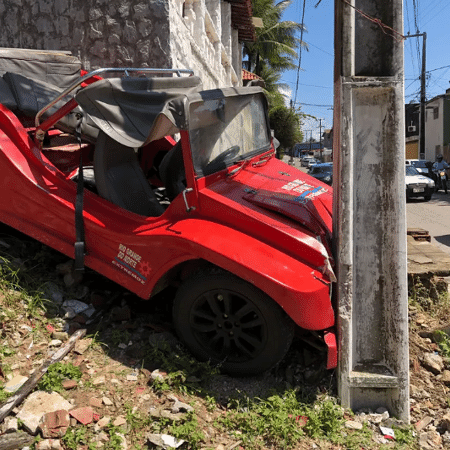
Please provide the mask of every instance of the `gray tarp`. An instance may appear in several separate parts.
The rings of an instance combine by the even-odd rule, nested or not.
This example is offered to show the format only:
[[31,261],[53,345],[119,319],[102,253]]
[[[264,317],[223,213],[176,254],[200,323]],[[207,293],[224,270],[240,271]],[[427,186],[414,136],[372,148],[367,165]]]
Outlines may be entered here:
[[193,76],[171,78],[167,77],[153,78],[112,78],[100,80],[78,91],[75,98],[78,103],[90,116],[97,126],[113,139],[128,147],[140,147],[151,141],[173,134],[187,127],[187,121],[185,113],[186,96],[191,93],[201,91],[201,79]]

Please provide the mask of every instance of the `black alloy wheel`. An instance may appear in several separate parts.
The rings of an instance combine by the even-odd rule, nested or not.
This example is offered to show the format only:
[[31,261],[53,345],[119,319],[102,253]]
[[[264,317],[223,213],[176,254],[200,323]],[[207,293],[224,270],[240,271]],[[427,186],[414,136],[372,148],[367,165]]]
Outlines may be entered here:
[[181,286],[174,300],[173,314],[175,327],[180,338],[198,359],[220,365],[222,370],[233,375],[254,375],[270,369],[284,357],[292,341],[294,330],[294,323],[274,301],[254,286],[227,272],[211,270],[207,272],[201,272],[188,280]]

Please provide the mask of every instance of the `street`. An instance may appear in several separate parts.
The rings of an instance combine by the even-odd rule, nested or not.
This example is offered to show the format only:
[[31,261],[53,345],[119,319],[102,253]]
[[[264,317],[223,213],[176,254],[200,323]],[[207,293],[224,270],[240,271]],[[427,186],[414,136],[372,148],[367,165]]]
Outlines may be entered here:
[[[407,214],[407,228],[422,228],[428,231],[431,237],[431,243],[440,249],[450,254],[450,189],[448,195],[441,191],[433,194],[432,198],[429,202],[425,202],[422,198],[416,199],[412,199],[406,204]],[[299,158],[293,158],[293,166],[304,172],[308,171],[306,167],[301,167]],[[290,164],[290,158],[284,155],[283,161]]]
[[437,193],[434,193],[431,200],[428,202],[423,201],[423,199],[416,199],[410,200],[407,204],[407,228],[422,228],[428,231],[432,238],[431,243],[439,248],[443,251],[450,253],[450,194],[445,194],[442,190]]

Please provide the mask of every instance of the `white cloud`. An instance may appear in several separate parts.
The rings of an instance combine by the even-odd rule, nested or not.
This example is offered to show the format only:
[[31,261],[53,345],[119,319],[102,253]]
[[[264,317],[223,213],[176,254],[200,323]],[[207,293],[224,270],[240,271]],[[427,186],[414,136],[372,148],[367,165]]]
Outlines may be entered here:
[[286,107],[290,107],[290,102],[292,98],[292,92],[290,88],[288,87],[280,87],[279,90],[279,92],[283,95]]

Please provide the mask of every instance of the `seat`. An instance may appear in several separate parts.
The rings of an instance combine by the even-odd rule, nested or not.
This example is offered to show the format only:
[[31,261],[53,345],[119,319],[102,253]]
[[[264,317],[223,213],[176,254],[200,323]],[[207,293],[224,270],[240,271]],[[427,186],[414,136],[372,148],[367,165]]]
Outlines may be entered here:
[[155,217],[163,214],[164,208],[160,205],[147,180],[139,164],[135,149],[123,145],[114,140],[100,130],[94,154],[94,167],[96,186],[99,195],[115,204],[131,212],[145,216],[150,216]]
[[184,163],[183,159],[181,142],[178,142],[172,149],[168,151],[161,161],[158,169],[160,178],[164,185],[166,190],[166,194],[169,199],[172,200],[186,188],[186,179]]

